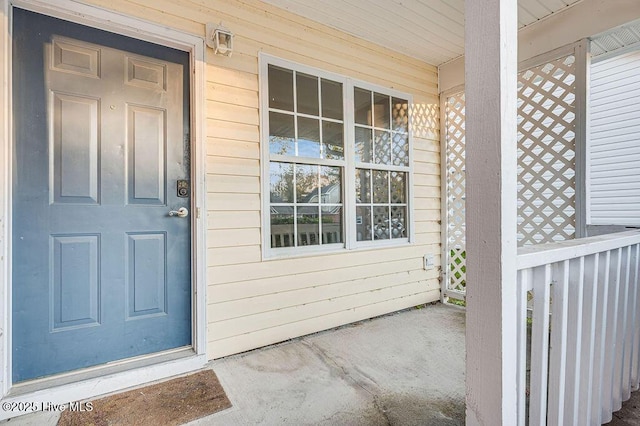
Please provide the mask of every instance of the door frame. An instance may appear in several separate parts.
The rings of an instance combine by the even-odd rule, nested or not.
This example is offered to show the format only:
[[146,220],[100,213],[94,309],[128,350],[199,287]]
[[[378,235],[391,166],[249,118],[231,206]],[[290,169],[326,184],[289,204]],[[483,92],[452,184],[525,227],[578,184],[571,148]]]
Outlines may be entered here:
[[[0,0],[0,166],[2,170],[0,174],[0,400],[4,402],[21,402],[38,404],[42,402],[61,403],[85,399],[201,368],[207,362],[206,349],[206,274],[205,160],[206,154],[205,99],[206,79],[205,44],[203,38],[147,21],[72,0],[56,0],[54,6],[42,0]],[[86,380],[79,374],[76,382],[67,378],[74,372],[60,374],[68,379],[56,385],[56,375],[39,387],[29,383],[23,392],[12,383],[11,336],[12,324],[11,270],[12,258],[11,253],[12,233],[11,211],[12,201],[12,80],[11,76],[12,62],[11,42],[12,36],[12,10],[14,6],[20,8],[188,52],[190,57],[190,94],[191,180],[193,188],[191,224],[192,320],[192,351],[190,355],[168,361],[160,359],[154,362],[154,354],[136,358],[137,364],[131,363],[132,369],[111,373],[105,370],[106,375]],[[33,411],[28,407],[23,412],[0,410],[0,420]],[[128,364],[128,359],[109,364]],[[132,367],[141,364],[151,364],[138,368]],[[143,362],[146,356],[150,362]]]

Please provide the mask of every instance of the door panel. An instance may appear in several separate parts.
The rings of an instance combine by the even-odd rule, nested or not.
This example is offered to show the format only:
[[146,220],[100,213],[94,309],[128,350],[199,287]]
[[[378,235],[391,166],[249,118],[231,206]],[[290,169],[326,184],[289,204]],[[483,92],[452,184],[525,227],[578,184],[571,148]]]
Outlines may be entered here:
[[128,114],[127,128],[129,164],[129,204],[139,204],[164,205],[165,197],[165,178],[164,174],[165,166],[164,160],[166,155],[165,110],[127,104]]
[[12,324],[13,381],[18,382],[137,356],[191,345],[191,237],[190,218],[169,217],[168,211],[190,206],[190,198],[177,198],[176,180],[189,180],[188,123],[189,106],[189,54],[18,9],[14,11],[13,75],[14,123]]
[[75,236],[53,236],[51,243],[52,254],[51,279],[52,287],[49,294],[50,302],[49,306],[53,316],[52,323],[52,330],[56,331],[74,327],[99,324],[99,273],[98,269],[99,261],[98,253],[99,243],[99,235],[77,235]]
[[167,262],[166,249],[166,235],[162,233],[152,233],[148,234],[128,234],[128,249],[126,255],[126,259],[128,271],[126,289],[128,293],[127,302],[127,308],[128,318],[137,318],[143,316],[153,315],[166,313],[167,309],[165,304],[166,284],[165,274]]
[[52,136],[53,146],[51,150],[53,161],[51,172],[53,176],[53,203],[83,203],[94,204],[98,203],[99,133],[99,99],[64,94],[52,91]]

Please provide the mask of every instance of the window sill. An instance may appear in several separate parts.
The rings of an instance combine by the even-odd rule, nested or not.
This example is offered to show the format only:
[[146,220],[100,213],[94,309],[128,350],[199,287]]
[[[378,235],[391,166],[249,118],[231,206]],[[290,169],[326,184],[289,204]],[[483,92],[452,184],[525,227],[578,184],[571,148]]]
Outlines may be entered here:
[[353,247],[348,248],[343,245],[334,244],[330,245],[322,246],[291,247],[282,249],[272,249],[270,248],[263,252],[262,262],[265,262],[299,258],[338,255],[368,251],[373,251],[406,247],[413,245],[414,243],[410,242],[408,238],[397,239],[385,241],[375,241],[357,242]]

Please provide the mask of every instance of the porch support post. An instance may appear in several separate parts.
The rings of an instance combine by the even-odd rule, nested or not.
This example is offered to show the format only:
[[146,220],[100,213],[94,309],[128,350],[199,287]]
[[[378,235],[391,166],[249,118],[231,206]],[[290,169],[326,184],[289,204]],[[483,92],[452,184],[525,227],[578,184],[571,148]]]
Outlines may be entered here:
[[516,230],[516,193],[517,171],[516,163],[517,121],[517,0],[466,0],[465,5],[466,160],[466,248],[467,252],[466,371],[466,425],[517,425],[517,362],[516,259],[517,253]]
[[590,221],[588,184],[590,171],[589,162],[589,108],[588,97],[590,82],[590,70],[591,64],[590,41],[583,38],[576,46],[575,51],[576,69],[575,84],[576,88],[575,109],[575,219],[575,230],[576,238],[582,238],[587,236],[587,225]]

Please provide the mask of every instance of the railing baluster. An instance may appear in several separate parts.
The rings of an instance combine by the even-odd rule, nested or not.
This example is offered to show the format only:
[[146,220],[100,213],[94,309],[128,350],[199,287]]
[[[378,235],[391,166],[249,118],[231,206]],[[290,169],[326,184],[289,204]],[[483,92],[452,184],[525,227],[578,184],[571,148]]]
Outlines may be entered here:
[[527,379],[527,291],[533,291],[533,325],[531,333],[530,360],[531,368],[528,425],[596,425],[610,422],[612,415],[640,384],[640,231],[622,233],[519,249],[518,272],[518,423],[523,425],[526,412],[525,388]]
[[530,397],[529,414],[529,425],[546,425],[547,407],[549,353],[550,297],[552,276],[551,265],[536,267],[533,271],[533,318],[531,349]]
[[625,300],[626,315],[625,322],[624,345],[624,354],[622,370],[622,399],[625,401],[630,398],[631,388],[631,367],[632,363],[634,327],[636,307],[635,306],[635,272],[632,270],[636,260],[634,247],[629,246],[627,250],[626,284],[627,292]]
[[633,321],[634,327],[632,365],[631,380],[633,390],[638,390],[640,386],[640,374],[639,370],[640,366],[639,359],[640,361],[640,314],[638,311],[640,307],[640,243],[633,246],[635,254],[634,275],[634,310],[636,313],[636,320]]
[[619,249],[620,251],[618,274],[619,299],[617,313],[617,325],[615,337],[616,339],[613,384],[613,395],[612,410],[617,411],[622,407],[623,395],[623,377],[622,379],[625,348],[625,336],[628,289],[628,267],[629,263],[627,246]]
[[552,426],[563,424],[564,418],[566,381],[567,343],[568,289],[569,291],[569,261],[566,260],[555,265],[553,288],[553,294],[551,332],[551,346],[549,384],[549,402],[548,421]]
[[531,282],[531,269],[520,270],[518,276],[518,294],[517,298],[518,322],[517,326],[518,342],[518,358],[517,362],[518,374],[517,380],[518,380],[517,388],[518,396],[518,426],[525,426],[526,410],[526,374],[527,366],[526,364],[527,356],[527,293],[532,289]]
[[595,339],[594,362],[595,365],[594,372],[593,397],[592,416],[594,424],[602,424],[604,421],[603,417],[605,394],[604,390],[605,386],[605,381],[604,377],[605,371],[607,346],[606,345],[608,325],[609,289],[609,272],[611,256],[611,251],[606,251],[598,260],[598,267],[597,280],[598,284],[597,293],[598,306],[597,307],[597,322]]
[[609,274],[609,305],[607,311],[607,324],[605,350],[605,363],[603,371],[603,386],[602,405],[603,409],[602,416],[602,424],[611,421],[614,404],[614,395],[613,391],[614,381],[614,371],[617,337],[617,317],[619,301],[619,277],[621,254],[621,249],[611,250],[611,256],[608,274]]
[[578,405],[580,389],[580,373],[581,361],[580,357],[582,338],[582,325],[584,257],[568,261],[569,270],[568,281],[567,324],[567,346],[566,359],[572,361],[568,363],[566,373],[564,418],[563,425],[577,425],[578,413]]
[[597,317],[598,295],[597,289],[598,281],[598,275],[599,253],[584,258],[584,278],[583,282],[584,290],[584,296],[582,338],[582,344],[580,353],[581,363],[579,374],[581,378],[582,382],[579,387],[580,391],[578,409],[577,425],[587,425],[592,424],[592,415],[593,393],[595,362],[595,346]]

